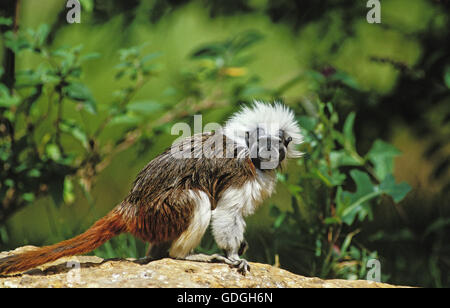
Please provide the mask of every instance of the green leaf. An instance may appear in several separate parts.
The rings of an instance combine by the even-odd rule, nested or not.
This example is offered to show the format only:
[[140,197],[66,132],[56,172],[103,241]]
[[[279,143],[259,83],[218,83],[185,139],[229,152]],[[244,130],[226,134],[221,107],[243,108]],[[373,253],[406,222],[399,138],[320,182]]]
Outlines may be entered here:
[[48,25],[46,24],[41,24],[37,30],[35,34],[36,46],[37,47],[39,47],[43,45],[50,31],[50,29]]
[[28,40],[22,35],[16,35],[11,31],[7,31],[4,35],[5,40],[4,41],[5,46],[6,46],[12,50],[16,53],[18,53],[22,50],[31,48],[32,46]]
[[353,157],[344,150],[340,150],[336,151],[331,151],[330,154],[330,160],[332,168],[337,168],[343,166],[360,166],[363,164],[362,163]]
[[88,12],[92,12],[94,7],[94,1],[92,0],[79,0],[80,3],[83,11]]
[[20,103],[20,99],[18,96],[14,95],[11,96],[7,87],[2,84],[0,84],[0,107],[4,107],[9,108],[17,105]]
[[287,215],[287,212],[282,212],[276,219],[273,226],[274,226],[275,229],[277,229],[281,226],[285,219]]
[[287,187],[291,195],[296,196],[298,196],[302,191],[302,187],[301,187],[298,185],[292,184],[288,184]]
[[377,177],[381,182],[385,177],[393,172],[394,158],[402,153],[392,145],[381,140],[376,140],[369,151],[366,156],[373,164],[375,173]]
[[0,25],[10,26],[14,23],[13,22],[12,18],[10,18],[0,17]]
[[374,186],[367,173],[364,172],[356,169],[354,169],[350,171],[350,175],[354,181],[356,185],[356,192],[353,194],[354,198],[359,198],[370,193],[374,191]]
[[436,220],[430,225],[428,226],[423,234],[423,236],[424,238],[433,233],[436,231],[439,231],[444,232],[449,225],[450,227],[450,218],[445,218],[441,217]]
[[80,141],[84,148],[87,149],[89,148],[89,144],[87,135],[86,132],[75,122],[76,121],[63,119],[60,124],[60,127],[61,131],[66,133],[72,136],[79,141]]
[[392,174],[388,174],[380,185],[379,188],[382,192],[391,196],[396,203],[400,202],[407,194],[411,189],[411,188],[408,184],[404,182],[397,184],[396,185],[394,177]]
[[37,178],[40,177],[41,173],[40,170],[36,169],[30,169],[32,170],[28,171],[27,176],[29,177],[33,177]]
[[344,146],[346,148],[355,149],[355,139],[353,131],[354,122],[355,118],[355,113],[351,112],[347,117],[345,121],[343,126]]
[[4,185],[7,187],[13,187],[14,185],[14,180],[10,179],[6,179],[4,182]]
[[444,81],[448,89],[449,88],[450,90],[450,65],[449,65],[445,68],[444,75]]
[[22,196],[22,198],[26,201],[31,202],[35,200],[35,195],[32,193],[24,193]]
[[350,170],[350,175],[356,185],[356,191],[353,193],[341,190],[336,194],[336,203],[337,205],[336,210],[337,216],[341,218],[344,223],[351,225],[358,214],[360,220],[364,219],[367,215],[371,215],[371,211],[369,201],[382,193],[377,188],[371,181],[369,176],[366,173],[356,169]]
[[119,115],[114,117],[110,122],[109,124],[113,125],[122,124],[133,125],[138,124],[141,120],[140,118],[132,115],[126,114],[122,114],[124,115]]
[[47,145],[45,149],[46,154],[52,159],[52,160],[57,161],[61,158],[61,153],[58,146],[55,144],[47,144]]
[[360,88],[359,85],[355,79],[350,75],[342,71],[338,71],[331,76],[331,80],[335,80],[339,81],[343,84],[349,87],[357,90]]
[[318,237],[315,242],[315,255],[316,257],[320,257],[322,253],[322,243]]
[[395,202],[401,201],[411,189],[407,183],[396,184],[392,174],[388,175],[380,185],[374,185],[367,174],[364,172],[354,169],[349,172],[356,185],[356,192],[353,193],[344,191],[339,187],[336,195],[336,199],[337,209],[336,207],[337,216],[341,218],[344,223],[351,225],[357,216],[359,220],[362,220],[367,216],[372,217],[372,212],[369,201],[383,194],[386,194],[392,197]]
[[142,58],[140,61],[141,64],[145,64],[147,62],[157,58],[161,56],[163,54],[160,52],[156,52],[148,54],[143,57]]
[[126,71],[122,70],[118,72],[117,72],[114,77],[114,78],[118,80],[122,78],[126,73]]
[[359,231],[355,231],[350,233],[345,237],[343,244],[341,245],[340,252],[340,256],[341,258],[346,256],[347,252],[347,250],[349,247],[351,243],[352,239]]
[[249,47],[262,40],[264,37],[260,32],[252,30],[240,33],[233,38],[232,37],[230,49],[234,52],[239,52]]
[[139,114],[142,113],[152,113],[157,112],[163,109],[163,107],[159,102],[148,100],[144,101],[139,101],[131,103],[127,105],[127,110],[135,112]]
[[242,90],[240,94],[241,97],[251,99],[255,97],[262,96],[270,92],[269,91],[269,90],[265,88],[260,86],[246,85]]
[[302,128],[308,131],[314,131],[318,121],[317,118],[310,116],[298,116],[297,119],[300,126]]
[[324,219],[324,224],[328,225],[339,224],[341,223],[341,221],[339,217],[328,217]]
[[101,54],[97,52],[92,52],[94,53],[89,53],[84,55],[80,57],[80,61],[83,62],[88,60],[97,59],[101,57]]
[[88,87],[81,83],[77,82],[72,82],[67,86],[63,88],[65,94],[71,99],[82,103],[85,110],[93,114],[97,113],[96,103]]
[[122,61],[129,60],[136,58],[139,54],[140,50],[143,46],[139,47],[137,46],[133,46],[133,47],[121,49],[119,51],[120,60]]
[[317,83],[317,84],[321,84],[325,82],[326,80],[325,76],[321,73],[315,70],[308,70],[304,73],[306,77],[311,79]]
[[329,173],[328,167],[325,165],[320,165],[319,167],[314,169],[312,173],[326,185],[329,187],[333,187],[336,186],[341,185],[344,180],[345,182],[346,176],[346,175],[342,173],[341,173],[337,170],[333,170],[333,172]]
[[287,179],[287,175],[280,172],[276,172],[276,177],[277,181],[281,182],[282,183],[286,183]]
[[72,181],[68,178],[67,177],[64,179],[63,190],[63,199],[66,204],[72,204],[75,199],[75,195],[73,189],[73,185]]
[[73,56],[73,54],[67,50],[67,47],[63,47],[56,49],[50,52],[51,56],[56,57],[65,58],[63,59],[69,58]]
[[214,44],[209,44],[202,47],[196,50],[191,54],[190,58],[193,59],[215,59],[224,55],[226,51],[226,47],[222,44],[220,43],[216,43]]

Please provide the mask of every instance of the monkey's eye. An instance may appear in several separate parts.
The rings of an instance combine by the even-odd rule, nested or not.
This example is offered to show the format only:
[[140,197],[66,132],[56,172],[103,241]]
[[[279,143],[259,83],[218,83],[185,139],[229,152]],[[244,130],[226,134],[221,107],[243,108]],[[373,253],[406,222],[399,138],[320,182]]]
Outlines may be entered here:
[[260,127],[257,127],[256,132],[258,140],[260,136],[264,136],[265,135],[265,131],[264,128]]
[[284,137],[284,131],[283,130],[279,130],[278,134],[280,139],[282,140]]

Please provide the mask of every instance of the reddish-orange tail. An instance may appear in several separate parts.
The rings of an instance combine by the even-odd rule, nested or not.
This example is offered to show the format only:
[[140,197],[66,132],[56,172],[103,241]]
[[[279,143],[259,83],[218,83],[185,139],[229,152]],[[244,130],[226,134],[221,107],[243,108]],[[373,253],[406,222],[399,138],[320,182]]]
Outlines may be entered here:
[[121,233],[126,231],[126,226],[121,216],[117,211],[114,210],[96,222],[93,226],[83,233],[71,239],[52,245],[39,248],[19,254],[10,256],[0,259],[0,274],[7,274],[15,272],[19,272],[27,270],[48,262],[54,261],[62,257],[76,255],[86,253],[95,249],[113,237]]

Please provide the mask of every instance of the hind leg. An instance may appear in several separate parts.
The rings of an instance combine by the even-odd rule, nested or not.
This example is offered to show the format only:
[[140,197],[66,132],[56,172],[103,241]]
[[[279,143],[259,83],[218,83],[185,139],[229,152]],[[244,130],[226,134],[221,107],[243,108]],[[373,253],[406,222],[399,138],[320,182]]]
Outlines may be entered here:
[[198,246],[210,222],[211,216],[211,205],[208,197],[205,192],[190,193],[195,203],[194,212],[188,227],[178,238],[171,243],[169,250],[169,256],[173,258],[182,259],[191,254],[194,249]]

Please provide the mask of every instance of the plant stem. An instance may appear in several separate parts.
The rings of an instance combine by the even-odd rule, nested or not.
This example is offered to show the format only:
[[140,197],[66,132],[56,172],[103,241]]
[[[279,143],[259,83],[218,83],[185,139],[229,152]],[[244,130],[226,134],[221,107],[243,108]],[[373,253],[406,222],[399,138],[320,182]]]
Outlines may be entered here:
[[57,89],[58,95],[59,95],[57,105],[58,103],[57,117],[55,121],[55,142],[59,149],[61,154],[63,154],[64,150],[62,146],[60,138],[61,136],[60,124],[62,119],[63,107],[63,96],[60,88]]
[[[128,93],[127,94],[123,100],[119,105],[119,108],[122,107],[126,106],[131,100],[138,90],[142,88],[149,79],[150,76],[143,78],[141,73],[138,76],[138,80],[135,87],[134,86],[133,90]],[[108,123],[113,119],[114,115],[110,114],[106,117],[106,118],[99,126],[92,136],[92,139],[98,138],[100,134],[101,134]]]

